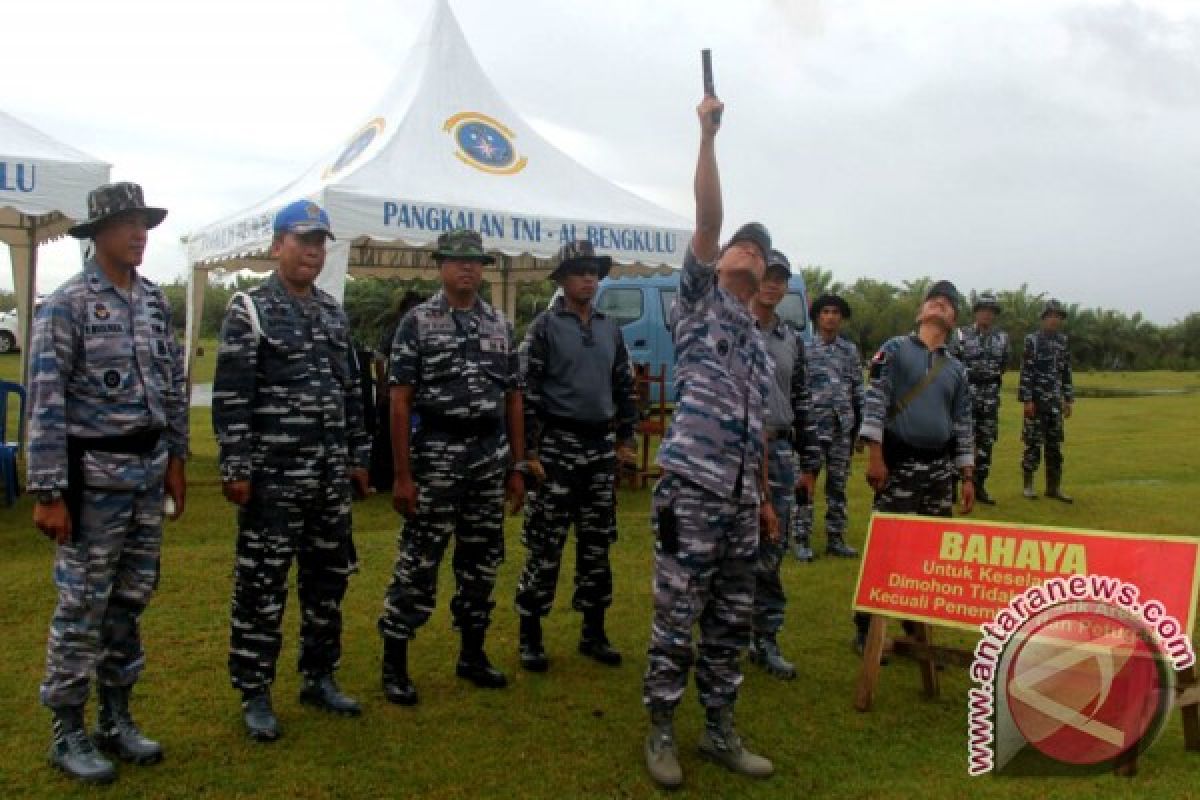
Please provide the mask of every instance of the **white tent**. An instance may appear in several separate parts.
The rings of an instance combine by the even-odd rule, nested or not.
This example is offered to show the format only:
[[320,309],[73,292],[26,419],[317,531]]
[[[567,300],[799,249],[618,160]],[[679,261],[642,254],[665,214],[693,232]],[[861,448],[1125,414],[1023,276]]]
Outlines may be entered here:
[[440,232],[461,226],[481,231],[487,249],[498,255],[497,263],[484,274],[492,286],[492,302],[513,316],[518,281],[543,279],[549,272],[549,261],[564,239],[590,238],[599,251],[639,271],[680,265],[691,227],[686,220],[647,201],[588,170],[539,136],[499,95],[475,59],[446,0],[435,0],[433,11],[403,66],[364,125],[290,184],[254,207],[190,233],[185,239],[192,268],[188,330],[189,354],[194,351],[208,269],[267,269],[272,217],[277,209],[298,198],[312,199],[329,211],[337,241],[329,251],[320,285],[340,297],[347,273],[407,278],[435,276],[429,254]]
[[40,244],[62,237],[75,221],[86,218],[86,198],[89,190],[109,181],[110,166],[87,154],[61,143],[0,110],[0,240],[9,245],[18,313],[21,354],[21,376],[26,372],[36,277],[37,249]]

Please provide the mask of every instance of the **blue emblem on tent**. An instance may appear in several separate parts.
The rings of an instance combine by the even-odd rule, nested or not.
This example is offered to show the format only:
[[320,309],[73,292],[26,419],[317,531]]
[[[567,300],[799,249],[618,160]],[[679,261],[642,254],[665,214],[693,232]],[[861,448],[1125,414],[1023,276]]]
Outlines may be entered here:
[[351,138],[333,165],[326,169],[323,177],[328,178],[336,174],[353,162],[382,134],[386,123],[382,117],[377,117],[362,128]]
[[451,133],[457,148],[455,155],[463,162],[479,170],[493,174],[513,174],[523,169],[527,162],[527,157],[519,156],[513,140],[516,135],[499,121],[478,112],[462,112],[451,117],[444,123],[443,130]]

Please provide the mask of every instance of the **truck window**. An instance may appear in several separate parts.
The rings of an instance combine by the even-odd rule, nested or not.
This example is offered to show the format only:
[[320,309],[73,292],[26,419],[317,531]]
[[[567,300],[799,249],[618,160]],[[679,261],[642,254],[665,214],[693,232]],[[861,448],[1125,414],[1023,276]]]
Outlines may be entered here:
[[639,320],[643,315],[643,293],[641,288],[610,288],[601,295],[596,307],[600,311],[616,320],[621,326]]
[[671,311],[675,303],[677,294],[677,290],[673,289],[660,289],[660,297],[662,308],[662,317],[664,324],[669,325]]
[[803,296],[797,293],[787,293],[776,309],[776,313],[799,331],[805,330],[808,325],[808,309],[805,304]]

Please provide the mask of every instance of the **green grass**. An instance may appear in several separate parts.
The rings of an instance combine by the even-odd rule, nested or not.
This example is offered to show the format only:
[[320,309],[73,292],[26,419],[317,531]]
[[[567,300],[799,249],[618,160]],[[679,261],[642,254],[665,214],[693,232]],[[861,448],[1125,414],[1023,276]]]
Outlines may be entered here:
[[[447,608],[453,577],[443,569],[437,613],[413,644],[413,673],[423,699],[415,710],[388,706],[379,687],[380,645],[375,624],[392,567],[398,523],[385,496],[356,505],[356,539],[363,564],[346,597],[342,686],[366,704],[361,720],[332,718],[299,706],[294,665],[297,624],[294,597],[289,605],[276,699],[286,736],[274,746],[254,745],[245,738],[225,669],[234,532],[233,510],[220,498],[208,410],[193,412],[192,489],[184,521],[166,527],[160,590],[143,619],[149,666],[135,696],[135,709],[148,732],[163,739],[167,762],[150,768],[124,767],[113,789],[78,789],[43,765],[49,717],[36,698],[54,593],[50,577],[52,549],[31,527],[29,498],[0,514],[0,583],[5,589],[0,618],[5,643],[0,652],[0,797],[400,797],[477,798],[648,797],[656,794],[640,758],[645,719],[639,695],[651,611],[648,491],[620,493],[620,539],[613,549],[616,589],[610,634],[628,659],[618,670],[601,667],[575,654],[579,616],[568,611],[572,557],[564,569],[556,609],[546,622],[552,671],[539,677],[518,670],[512,597],[523,556],[517,519],[510,519],[488,651],[513,681],[505,692],[475,691],[452,675],[457,646]],[[1184,753],[1178,714],[1131,781],[1110,776],[1069,779],[968,778],[965,771],[966,673],[948,668],[939,700],[922,699],[916,666],[903,661],[886,668],[872,713],[858,714],[850,705],[859,666],[849,647],[849,605],[858,563],[823,559],[805,567],[788,558],[783,569],[791,603],[781,645],[799,663],[800,679],[781,684],[749,665],[737,710],[747,741],[775,759],[778,775],[755,784],[699,761],[692,747],[703,722],[691,687],[677,717],[686,784],[679,797],[1002,797],[1191,797],[1200,755]],[[1200,396],[1081,400],[1068,427],[1066,486],[1077,498],[1074,506],[1020,498],[1018,408],[1011,388],[1006,392],[992,490],[1000,504],[978,516],[1021,522],[1171,534],[1196,534],[1194,511],[1199,503]],[[1152,373],[1141,375],[1080,374],[1080,383],[1150,387],[1200,384],[1197,374]],[[869,505],[860,456],[851,480],[851,542],[861,546]],[[939,630],[939,639],[971,644],[967,634]]]

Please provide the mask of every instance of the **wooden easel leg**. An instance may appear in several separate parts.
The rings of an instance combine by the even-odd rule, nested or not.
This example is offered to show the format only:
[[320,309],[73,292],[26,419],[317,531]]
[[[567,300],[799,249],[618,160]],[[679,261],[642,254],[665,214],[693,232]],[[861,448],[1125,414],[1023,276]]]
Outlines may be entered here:
[[[1200,751],[1200,705],[1190,703],[1180,707],[1183,723],[1185,751],[1195,752]],[[1180,686],[1187,689],[1194,687],[1197,683],[1196,668],[1192,666],[1183,671],[1180,676]]]
[[[938,698],[940,691],[940,684],[935,663],[932,656],[926,655],[918,661],[925,696],[929,698]],[[931,626],[925,623],[915,623],[913,638],[918,642],[927,645],[931,644],[931,637],[932,631]]]
[[874,694],[881,670],[881,662],[885,639],[886,621],[884,617],[872,614],[866,638],[861,670],[855,698],[855,709],[861,712],[869,711],[872,707]]

